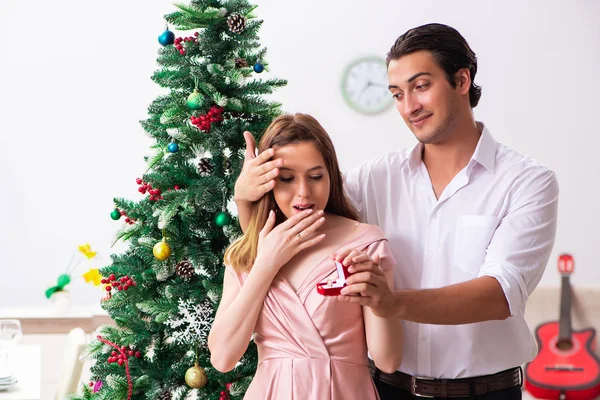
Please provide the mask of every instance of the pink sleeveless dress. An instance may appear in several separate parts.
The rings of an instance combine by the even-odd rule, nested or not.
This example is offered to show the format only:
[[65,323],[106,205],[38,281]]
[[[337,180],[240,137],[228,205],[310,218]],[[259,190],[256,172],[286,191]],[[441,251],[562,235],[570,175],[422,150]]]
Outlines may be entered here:
[[[316,265],[305,265],[311,271],[296,292],[281,276],[274,279],[257,322],[254,339],[258,349],[259,361],[255,376],[243,400],[375,400],[379,398],[368,369],[367,349],[362,307],[356,304],[342,303],[334,297],[326,297],[317,293],[316,284],[325,280],[338,278],[334,261],[328,257]],[[371,257],[379,253],[382,269],[391,268],[395,262],[386,240],[378,227],[366,224],[349,242],[340,244],[340,248],[347,247],[367,251]],[[244,284],[247,274],[238,272],[237,277],[240,287]]]

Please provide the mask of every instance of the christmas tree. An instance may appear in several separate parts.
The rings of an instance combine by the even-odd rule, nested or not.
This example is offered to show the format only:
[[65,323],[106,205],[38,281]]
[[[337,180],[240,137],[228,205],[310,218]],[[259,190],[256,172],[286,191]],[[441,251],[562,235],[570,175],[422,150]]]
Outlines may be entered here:
[[[87,351],[87,356],[94,360],[91,382],[74,399],[174,399],[241,399],[255,372],[257,357],[253,344],[233,371],[223,375],[211,367],[206,340],[221,294],[224,249],[241,233],[236,220],[227,210],[227,203],[231,200],[235,180],[242,166],[245,144],[242,131],[263,132],[275,116],[281,114],[280,105],[262,98],[287,82],[279,79],[260,79],[259,74],[268,68],[264,50],[258,42],[258,32],[262,22],[253,15],[254,7],[244,0],[193,0],[188,4],[176,4],[177,11],[165,16],[167,28],[159,37],[158,69],[151,79],[168,90],[149,106],[149,118],[141,122],[144,129],[153,139],[152,154],[147,157],[148,169],[137,181],[143,199],[139,201],[116,198],[111,218],[125,222],[115,238],[130,244],[124,253],[111,255],[112,264],[100,269],[107,292],[101,304],[115,322],[117,326],[104,326]],[[170,29],[187,33],[178,38]]]

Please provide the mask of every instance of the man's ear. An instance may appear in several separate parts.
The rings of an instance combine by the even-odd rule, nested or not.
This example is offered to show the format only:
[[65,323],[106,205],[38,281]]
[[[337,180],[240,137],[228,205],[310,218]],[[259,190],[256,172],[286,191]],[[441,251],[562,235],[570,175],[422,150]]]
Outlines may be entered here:
[[461,94],[468,94],[470,89],[471,83],[470,71],[466,68],[462,68],[455,73],[455,78],[456,86],[459,90]]

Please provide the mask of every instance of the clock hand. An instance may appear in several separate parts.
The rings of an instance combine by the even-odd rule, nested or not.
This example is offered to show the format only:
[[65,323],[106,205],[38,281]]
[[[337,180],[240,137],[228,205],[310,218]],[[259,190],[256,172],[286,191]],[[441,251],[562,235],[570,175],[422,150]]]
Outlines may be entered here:
[[360,92],[360,94],[364,93],[366,89],[370,86],[370,82],[367,82],[367,83],[362,89]]
[[377,86],[377,85],[370,81],[367,81],[365,85],[362,89],[360,93],[362,94],[369,88],[373,86]]

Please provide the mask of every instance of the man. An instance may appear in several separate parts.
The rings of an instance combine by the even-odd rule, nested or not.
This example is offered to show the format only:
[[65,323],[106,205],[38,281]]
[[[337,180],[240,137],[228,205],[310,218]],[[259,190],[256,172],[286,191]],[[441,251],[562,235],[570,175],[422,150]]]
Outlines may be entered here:
[[[346,189],[365,222],[379,225],[387,237],[397,262],[395,273],[395,291],[389,290],[379,267],[372,262],[351,265],[351,275],[339,301],[357,302],[370,307],[380,316],[394,315],[405,321],[404,356],[399,371],[390,375],[373,368],[374,379],[382,399],[411,399],[423,396],[441,398],[521,399],[521,365],[535,357],[537,346],[524,318],[525,303],[542,276],[554,243],[557,219],[558,186],[554,173],[530,159],[496,142],[483,124],[475,121],[472,110],[478,103],[482,89],[473,82],[478,68],[476,57],[464,38],[453,28],[440,24],[429,24],[409,30],[398,38],[387,56],[389,87],[401,116],[420,142],[413,148],[389,154],[361,165],[346,176]],[[267,155],[249,161],[240,182],[240,197],[236,195],[242,224],[252,185],[256,197],[261,190],[268,191],[277,173],[279,160],[267,161]],[[348,264],[359,254],[348,249],[335,256]]]

